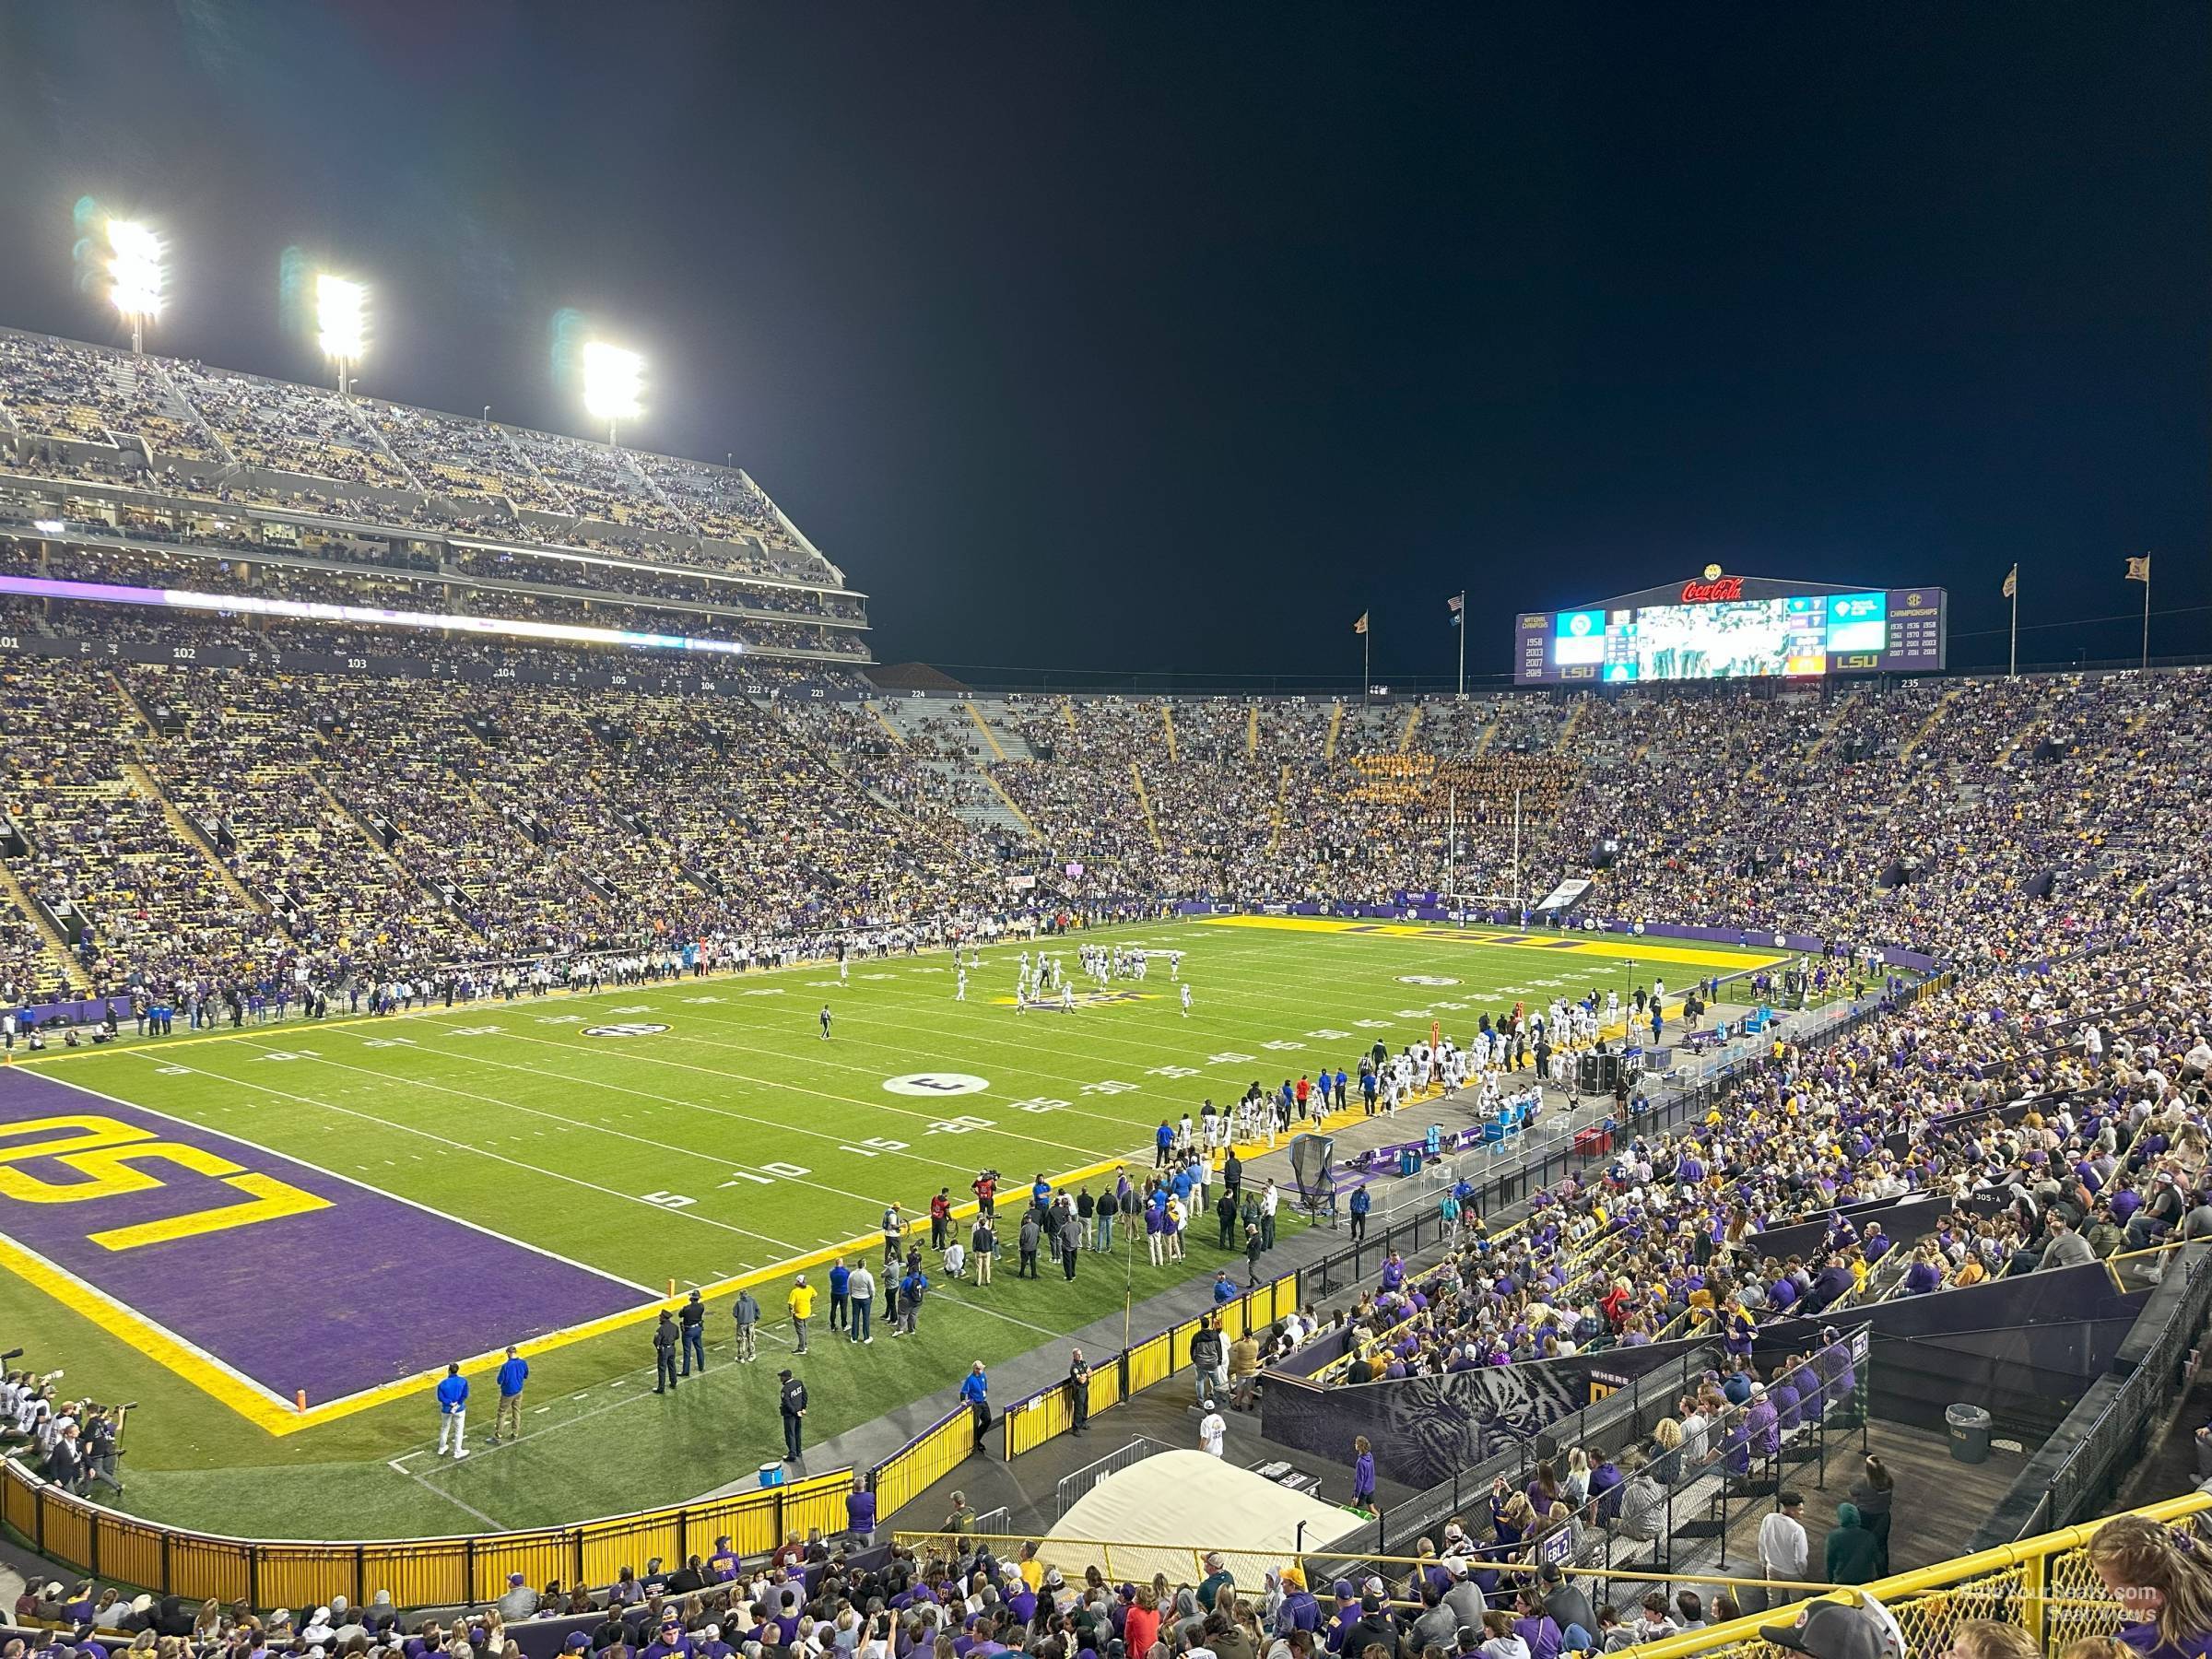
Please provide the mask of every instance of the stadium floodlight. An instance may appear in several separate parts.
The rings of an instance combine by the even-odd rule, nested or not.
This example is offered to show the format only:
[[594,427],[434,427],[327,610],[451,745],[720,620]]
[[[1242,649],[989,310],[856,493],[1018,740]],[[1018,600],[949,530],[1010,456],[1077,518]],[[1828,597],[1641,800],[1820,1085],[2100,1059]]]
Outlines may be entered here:
[[644,364],[641,354],[594,340],[582,346],[582,359],[584,406],[590,415],[607,423],[609,446],[617,443],[618,422],[640,415]]
[[164,271],[162,263],[163,244],[158,233],[139,222],[109,219],[106,229],[109,253],[110,298],[133,328],[133,352],[143,352],[146,323],[159,316],[163,303]]
[[323,272],[316,278],[317,322],[322,350],[337,364],[338,390],[342,396],[350,393],[351,369],[362,355],[365,339],[367,289],[361,283]]

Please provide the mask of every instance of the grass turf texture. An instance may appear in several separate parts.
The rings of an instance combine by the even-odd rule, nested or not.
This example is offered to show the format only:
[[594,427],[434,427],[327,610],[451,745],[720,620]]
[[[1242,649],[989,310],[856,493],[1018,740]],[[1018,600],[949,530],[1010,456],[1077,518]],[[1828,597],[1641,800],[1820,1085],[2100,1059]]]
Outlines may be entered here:
[[[1473,941],[1454,930],[1195,924],[1105,929],[1052,944],[1072,969],[1080,939],[1181,949],[1195,1005],[1185,1019],[1165,964],[1113,988],[1144,995],[1062,1014],[1012,1009],[1017,947],[989,947],[960,1004],[945,954],[854,962],[849,984],[820,966],[343,1023],[254,1028],[201,1041],[177,1038],[48,1060],[38,1069],[67,1082],[223,1132],[646,1286],[709,1284],[873,1231],[888,1199],[920,1218],[940,1184],[960,1200],[978,1167],[997,1165],[1012,1186],[1123,1154],[1143,1170],[1158,1121],[1328,1063],[1347,1068],[1377,1035],[1397,1047],[1439,1020],[1465,1030],[1480,1011],[1604,985],[1649,984],[1659,944],[1604,939],[1577,951]],[[789,1353],[781,1275],[757,1288],[768,1321],[759,1365],[733,1365],[727,1295],[712,1303],[708,1373],[656,1399],[647,1323],[577,1340],[535,1356],[520,1441],[488,1451],[493,1389],[479,1376],[470,1415],[474,1456],[461,1465],[429,1455],[437,1423],[426,1392],[278,1438],[250,1422],[134,1347],[105,1318],[75,1312],[20,1278],[0,1274],[0,1320],[40,1370],[66,1365],[65,1389],[134,1401],[121,1508],[178,1525],[247,1535],[326,1538],[436,1535],[555,1524],[688,1499],[741,1477],[780,1450],[775,1371]],[[946,1288],[936,1270],[918,1337],[892,1341],[879,1296],[877,1342],[863,1349],[827,1335],[824,1295],[807,1361],[809,1444],[956,1383],[971,1359],[1006,1359],[1123,1307],[1125,1256],[1081,1258],[1077,1281],[1013,1279],[1009,1216],[995,1284]],[[1210,1218],[1190,1232],[1186,1263],[1156,1270],[1135,1256],[1135,1299],[1240,1260],[1218,1250]],[[885,1079],[935,1067],[987,1078],[982,1092],[935,1100],[887,1093]],[[1772,958],[1698,946],[1697,959],[1657,964],[1672,986]],[[653,1036],[585,1038],[585,1026],[665,1022]],[[376,1322],[306,1338],[375,1344]],[[832,1040],[817,1035],[822,1002],[836,1013]]]

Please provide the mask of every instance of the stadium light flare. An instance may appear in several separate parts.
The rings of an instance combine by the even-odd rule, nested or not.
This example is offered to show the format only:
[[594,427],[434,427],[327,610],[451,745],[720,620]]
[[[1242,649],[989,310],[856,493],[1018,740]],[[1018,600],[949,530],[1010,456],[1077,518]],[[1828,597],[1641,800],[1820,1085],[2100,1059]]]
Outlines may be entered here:
[[640,354],[602,342],[594,341],[585,343],[582,351],[583,399],[587,413],[607,423],[609,446],[616,444],[619,421],[640,415],[644,363]]
[[322,350],[337,364],[338,390],[342,395],[350,394],[351,369],[362,355],[365,342],[367,289],[363,284],[324,272],[316,277],[317,324]]
[[117,310],[133,325],[133,352],[143,352],[146,323],[159,317],[163,304],[164,270],[162,261],[163,244],[159,236],[147,226],[133,221],[109,219],[106,226],[110,296]]

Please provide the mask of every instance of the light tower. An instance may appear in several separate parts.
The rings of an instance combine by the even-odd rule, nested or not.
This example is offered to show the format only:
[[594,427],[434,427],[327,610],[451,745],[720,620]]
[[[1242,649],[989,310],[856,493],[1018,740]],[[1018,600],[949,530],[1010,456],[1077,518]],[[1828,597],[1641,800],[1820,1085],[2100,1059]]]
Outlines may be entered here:
[[133,353],[143,353],[147,323],[159,317],[163,304],[164,270],[162,262],[163,245],[159,234],[144,224],[110,218],[106,227],[111,299],[123,317],[131,324]]
[[350,395],[352,372],[364,350],[367,290],[361,283],[323,272],[316,278],[317,323],[322,351],[336,364],[337,388],[341,395]]
[[618,422],[640,415],[644,360],[638,353],[594,340],[583,345],[582,358],[584,404],[588,414],[607,423],[607,443],[612,447],[618,442]]

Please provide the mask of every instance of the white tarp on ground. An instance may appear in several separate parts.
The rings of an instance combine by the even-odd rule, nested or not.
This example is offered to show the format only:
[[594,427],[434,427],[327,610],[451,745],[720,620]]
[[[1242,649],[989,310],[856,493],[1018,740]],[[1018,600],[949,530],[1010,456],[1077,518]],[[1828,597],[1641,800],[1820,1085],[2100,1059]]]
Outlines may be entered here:
[[[1241,1587],[1256,1594],[1265,1567],[1289,1564],[1302,1548],[1311,1554],[1362,1524],[1358,1515],[1196,1450],[1177,1450],[1156,1454],[1103,1479],[1077,1501],[1051,1531],[1040,1557],[1074,1583],[1086,1567],[1097,1565],[1116,1583],[1146,1581],[1163,1572],[1171,1583],[1195,1583],[1204,1574],[1197,1559],[1207,1548],[1222,1551]],[[1088,1540],[1117,1545],[1109,1552]]]

